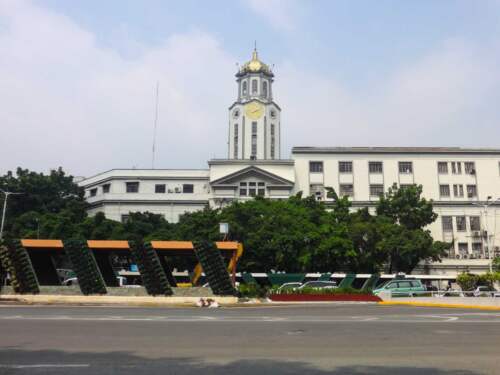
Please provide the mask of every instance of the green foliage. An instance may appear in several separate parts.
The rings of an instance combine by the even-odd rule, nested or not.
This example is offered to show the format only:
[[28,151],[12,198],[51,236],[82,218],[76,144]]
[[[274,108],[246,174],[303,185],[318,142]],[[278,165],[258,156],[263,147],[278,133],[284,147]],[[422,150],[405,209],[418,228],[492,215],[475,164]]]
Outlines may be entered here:
[[85,241],[72,239],[74,240],[64,240],[64,249],[72,264],[73,270],[75,272],[82,294],[86,295],[95,294],[106,294],[107,292],[105,284],[92,252],[88,248]]
[[169,284],[165,273],[161,265],[157,255],[150,243],[143,243],[137,240],[135,241],[130,241],[130,246],[133,259],[137,265],[142,278],[143,284],[149,295],[172,295],[173,292]]
[[[150,213],[131,213],[128,221],[124,223],[109,220],[101,213],[87,217],[83,192],[61,168],[46,175],[19,169],[14,176],[11,172],[0,178],[0,188],[23,192],[23,196],[13,196],[9,202],[7,228],[12,238],[58,238],[115,239],[144,241],[157,240],[189,240],[213,242],[221,238],[218,229],[219,222],[228,222],[230,226],[230,239],[242,242],[245,247],[245,253],[239,264],[239,270],[250,272],[269,272],[273,270],[300,273],[311,271],[320,272],[342,271],[349,272],[402,272],[409,273],[423,260],[439,261],[451,244],[434,241],[426,227],[437,218],[432,209],[432,202],[422,198],[422,186],[413,186],[400,189],[395,185],[375,204],[376,215],[371,214],[367,208],[353,210],[348,197],[339,197],[334,189],[326,188],[329,201],[320,203],[313,197],[303,197],[301,193],[286,200],[272,200],[259,197],[243,202],[236,202],[221,209],[207,209],[182,215],[176,224],[168,223],[162,216]],[[184,259],[176,260],[175,267],[188,267],[189,262]]]
[[270,291],[270,294],[311,294],[316,295],[321,294],[334,295],[353,294],[360,295],[358,294],[367,295],[371,295],[372,291],[367,289],[363,290],[364,289],[357,289],[350,287],[346,287],[342,288],[313,288],[289,289],[279,290],[275,288]]
[[268,288],[264,286],[260,286],[259,284],[252,282],[253,283],[248,283],[240,284],[238,288],[238,291],[241,297],[254,298],[262,298],[266,296],[268,292]]
[[202,267],[211,289],[215,295],[236,295],[237,293],[232,284],[229,274],[226,270],[222,256],[219,250],[214,246],[212,242],[202,241],[198,241],[194,243],[194,249],[197,257]]
[[461,289],[465,291],[469,291],[475,289],[476,286],[478,281],[478,275],[471,274],[465,273],[463,273],[458,275],[456,280]]
[[469,291],[473,290],[478,286],[486,286],[493,287],[494,283],[500,281],[500,272],[488,273],[482,274],[481,275],[466,273],[459,274],[457,277],[457,282],[461,288],[461,289],[465,291]]
[[498,272],[500,272],[500,256],[496,256],[493,260],[492,267],[493,265],[493,271]]
[[39,294],[39,284],[28,254],[26,250],[18,240],[8,240],[1,244],[0,245],[0,260],[3,266],[9,273],[11,277],[11,283],[15,292],[21,294]]

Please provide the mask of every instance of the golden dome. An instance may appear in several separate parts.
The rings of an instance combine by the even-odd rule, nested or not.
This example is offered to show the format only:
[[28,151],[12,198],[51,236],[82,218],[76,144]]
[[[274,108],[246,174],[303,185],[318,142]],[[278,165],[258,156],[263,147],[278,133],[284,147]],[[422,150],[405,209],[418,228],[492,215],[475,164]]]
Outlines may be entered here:
[[241,74],[248,73],[257,73],[261,72],[265,73],[269,75],[273,75],[272,74],[271,70],[268,65],[259,60],[258,56],[258,52],[255,48],[252,54],[252,59],[244,64],[241,68],[239,73]]

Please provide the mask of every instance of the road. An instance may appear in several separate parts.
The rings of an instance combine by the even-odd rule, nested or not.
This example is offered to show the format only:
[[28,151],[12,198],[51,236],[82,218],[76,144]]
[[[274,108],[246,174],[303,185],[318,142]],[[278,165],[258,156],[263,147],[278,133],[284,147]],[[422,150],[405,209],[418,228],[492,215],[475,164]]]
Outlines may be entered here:
[[378,375],[397,374],[461,374],[465,375],[488,374],[500,374],[500,312],[489,312],[470,310],[343,304],[206,309],[194,308],[127,308],[0,305],[0,374],[188,374],[284,374],[333,375],[366,374]]

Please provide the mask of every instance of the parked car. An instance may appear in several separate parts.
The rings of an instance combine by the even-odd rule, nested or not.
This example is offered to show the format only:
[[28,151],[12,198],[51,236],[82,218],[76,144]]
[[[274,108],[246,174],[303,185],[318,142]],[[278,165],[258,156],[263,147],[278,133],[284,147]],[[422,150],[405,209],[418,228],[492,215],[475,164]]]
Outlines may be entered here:
[[302,284],[303,283],[297,282],[288,282],[290,283],[285,283],[280,286],[277,290],[277,293],[281,293],[287,291],[298,289]]
[[401,280],[392,280],[387,282],[383,285],[372,292],[376,295],[382,292],[390,291],[393,296],[411,296],[420,294],[427,291],[420,280],[412,280],[405,279]]
[[500,296],[500,293],[493,288],[488,286],[478,286],[473,292],[473,296],[476,297],[490,297],[490,296],[494,297]]
[[[129,284],[127,284],[127,280],[125,277],[121,276],[117,276],[118,284],[119,287],[137,288],[141,287],[141,285]],[[70,278],[66,280],[62,283],[62,285],[69,286],[74,285],[78,285],[78,278],[74,277],[75,278]]]
[[310,288],[325,289],[330,289],[337,288],[337,283],[334,281],[310,281],[301,285],[298,289]]

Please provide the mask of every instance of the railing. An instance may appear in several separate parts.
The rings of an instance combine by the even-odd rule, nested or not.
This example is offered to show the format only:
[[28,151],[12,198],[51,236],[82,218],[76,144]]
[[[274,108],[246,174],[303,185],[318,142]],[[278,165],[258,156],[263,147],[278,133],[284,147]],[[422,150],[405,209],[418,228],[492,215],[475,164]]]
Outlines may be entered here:
[[473,291],[451,290],[425,291],[398,292],[393,292],[388,290],[392,298],[405,297],[419,298],[420,297],[433,297],[437,298],[458,297],[483,298],[500,298],[500,291]]

